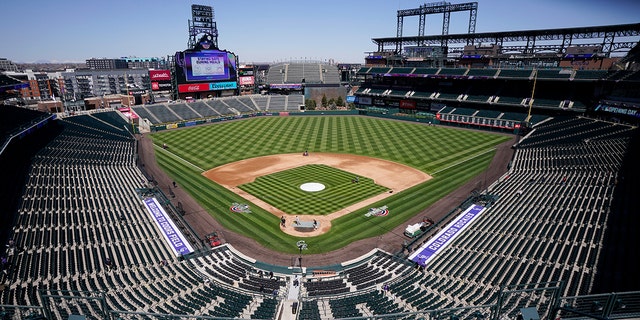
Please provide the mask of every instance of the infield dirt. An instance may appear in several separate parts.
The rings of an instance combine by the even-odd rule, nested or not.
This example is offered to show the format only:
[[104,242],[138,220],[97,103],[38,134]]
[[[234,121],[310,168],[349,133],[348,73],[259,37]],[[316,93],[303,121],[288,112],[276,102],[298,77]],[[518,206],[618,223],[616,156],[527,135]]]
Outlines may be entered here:
[[[327,153],[311,153],[306,157],[301,154],[279,154],[242,160],[217,167],[204,172],[203,175],[208,178],[273,214],[286,219],[287,223],[281,226],[282,231],[292,235],[303,237],[317,236],[330,230],[332,220],[388,197],[396,193],[431,179],[431,176],[421,171],[399,163],[370,157],[347,154]],[[309,221],[316,220],[319,226],[316,230],[304,231],[297,230],[291,225],[295,217],[238,188],[242,184],[252,182],[258,177],[310,164],[323,164],[361,176],[373,179],[376,184],[386,187],[389,191],[364,200],[327,215],[297,215],[301,221]]]

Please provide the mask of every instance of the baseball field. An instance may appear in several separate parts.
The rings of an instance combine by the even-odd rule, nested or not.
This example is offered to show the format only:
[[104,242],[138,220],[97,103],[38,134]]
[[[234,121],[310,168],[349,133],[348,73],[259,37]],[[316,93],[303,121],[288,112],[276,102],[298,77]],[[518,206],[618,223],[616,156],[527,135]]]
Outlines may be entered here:
[[[198,202],[207,211],[192,214],[210,214],[226,228],[254,239],[268,249],[288,253],[297,253],[296,241],[303,239],[308,243],[306,253],[312,254],[328,252],[342,247],[354,241],[383,234],[411,218],[470,179],[482,173],[495,153],[495,146],[507,140],[508,136],[423,124],[355,116],[293,116],[289,117],[264,117],[218,123],[186,129],[160,132],[151,135],[156,148],[156,158],[161,168]],[[282,226],[280,218],[295,216],[318,218],[323,228],[303,236],[288,224]],[[388,214],[381,216],[365,216],[369,208],[388,207]],[[249,205],[250,213],[231,210],[233,203]],[[235,169],[226,172],[228,178],[221,180],[213,173],[230,166]],[[301,186],[309,183],[322,186],[321,190],[303,190]],[[279,158],[276,166],[274,156]]]

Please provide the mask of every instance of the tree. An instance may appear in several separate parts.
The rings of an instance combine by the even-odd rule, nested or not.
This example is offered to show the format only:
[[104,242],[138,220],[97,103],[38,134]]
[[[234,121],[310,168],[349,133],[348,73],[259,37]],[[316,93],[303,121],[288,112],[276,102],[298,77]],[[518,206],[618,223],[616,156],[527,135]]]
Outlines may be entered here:
[[324,93],[321,101],[321,105],[324,109],[325,108],[328,106],[328,102],[327,98],[325,94]]
[[344,106],[345,104],[343,98],[340,96],[338,96],[335,103],[338,106]]
[[305,109],[308,110],[315,110],[316,108],[316,101],[312,99],[306,99],[305,102]]

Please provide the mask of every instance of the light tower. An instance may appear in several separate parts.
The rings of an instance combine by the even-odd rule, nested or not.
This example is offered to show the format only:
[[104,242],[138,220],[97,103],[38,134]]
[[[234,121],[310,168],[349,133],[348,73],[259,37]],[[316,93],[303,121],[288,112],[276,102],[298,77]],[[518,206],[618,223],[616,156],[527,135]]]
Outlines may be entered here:
[[191,6],[192,10],[192,18],[189,22],[189,37],[188,48],[194,48],[200,41],[201,37],[206,36],[212,39],[208,39],[212,44],[212,49],[218,49],[218,34],[216,22],[214,20],[214,12],[212,6],[196,5],[195,4]]

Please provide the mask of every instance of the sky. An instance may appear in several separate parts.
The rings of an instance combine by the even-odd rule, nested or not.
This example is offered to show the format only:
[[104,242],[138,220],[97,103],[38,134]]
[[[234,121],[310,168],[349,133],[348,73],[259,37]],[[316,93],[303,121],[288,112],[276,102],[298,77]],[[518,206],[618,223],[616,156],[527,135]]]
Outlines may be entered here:
[[[191,17],[191,4],[213,6],[219,34],[218,41],[220,49],[235,53],[243,64],[273,62],[304,59],[348,63],[363,63],[367,52],[376,51],[377,47],[370,39],[396,36],[397,10],[416,8],[423,4],[437,1],[395,0],[331,0],[309,1],[274,0],[269,1],[229,0],[66,0],[56,1],[31,0],[27,1],[2,1],[0,13],[0,56],[19,63],[46,62],[83,62],[89,58],[150,57],[165,57],[186,49],[188,40],[188,21]],[[640,23],[640,0],[478,0],[476,32],[508,31]],[[451,13],[449,34],[467,33],[469,11]],[[427,15],[425,35],[436,35],[441,33],[443,15]],[[418,17],[404,17],[403,36],[414,36],[418,34]],[[452,3],[463,3],[471,1],[448,1]]]

